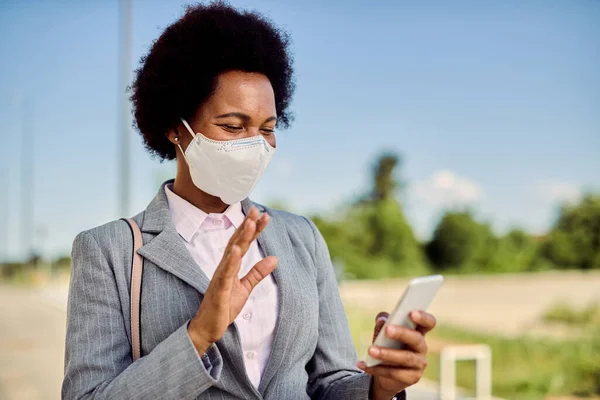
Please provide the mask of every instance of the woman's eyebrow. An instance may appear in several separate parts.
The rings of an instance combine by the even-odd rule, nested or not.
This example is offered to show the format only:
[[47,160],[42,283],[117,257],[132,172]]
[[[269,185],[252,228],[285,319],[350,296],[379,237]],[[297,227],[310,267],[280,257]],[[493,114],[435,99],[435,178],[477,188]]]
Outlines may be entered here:
[[231,117],[236,117],[241,119],[245,121],[247,121],[251,119],[251,117],[245,114],[237,112],[232,112],[224,114],[223,114],[216,117],[215,118],[219,119]]
[[[219,119],[231,117],[236,117],[241,119],[245,121],[247,121],[252,120],[250,116],[246,114],[238,112],[232,112],[224,114],[223,114],[216,117],[214,118]],[[278,120],[276,116],[271,116],[266,119],[263,123],[265,123]]]

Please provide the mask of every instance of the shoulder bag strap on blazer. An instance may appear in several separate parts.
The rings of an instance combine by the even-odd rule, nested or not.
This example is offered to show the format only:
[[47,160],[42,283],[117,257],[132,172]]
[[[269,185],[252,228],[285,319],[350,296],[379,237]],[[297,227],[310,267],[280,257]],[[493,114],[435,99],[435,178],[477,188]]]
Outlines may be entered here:
[[142,247],[143,243],[142,235],[139,227],[133,219],[123,219],[127,222],[131,229],[133,237],[133,252],[131,272],[130,305],[130,312],[132,347],[133,360],[134,362],[140,358],[141,354],[140,317],[141,284],[143,268],[143,258],[136,252]]

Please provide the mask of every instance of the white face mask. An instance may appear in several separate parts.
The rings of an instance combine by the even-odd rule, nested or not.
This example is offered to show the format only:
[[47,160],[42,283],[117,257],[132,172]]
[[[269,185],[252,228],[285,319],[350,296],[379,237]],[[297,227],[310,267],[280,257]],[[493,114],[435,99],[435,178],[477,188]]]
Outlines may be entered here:
[[273,147],[261,136],[225,141],[217,141],[207,138],[200,133],[195,134],[187,122],[181,118],[183,123],[193,138],[185,151],[179,146],[189,167],[193,183],[201,190],[211,195],[219,197],[225,203],[231,205],[247,198],[261,178],[275,151]]

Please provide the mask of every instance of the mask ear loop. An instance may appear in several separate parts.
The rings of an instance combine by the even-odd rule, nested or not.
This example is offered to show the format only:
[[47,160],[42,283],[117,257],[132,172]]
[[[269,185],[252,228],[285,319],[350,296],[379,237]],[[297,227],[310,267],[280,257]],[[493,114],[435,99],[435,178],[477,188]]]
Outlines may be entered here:
[[180,119],[188,131],[192,136],[195,140],[196,135],[195,134],[191,128],[190,126],[185,119],[181,118]]
[[[180,118],[181,121],[184,125],[193,138],[194,140],[196,137],[196,136],[190,126],[187,122],[187,121],[182,118]],[[187,162],[187,159],[184,151],[179,143],[177,143],[177,145]]]

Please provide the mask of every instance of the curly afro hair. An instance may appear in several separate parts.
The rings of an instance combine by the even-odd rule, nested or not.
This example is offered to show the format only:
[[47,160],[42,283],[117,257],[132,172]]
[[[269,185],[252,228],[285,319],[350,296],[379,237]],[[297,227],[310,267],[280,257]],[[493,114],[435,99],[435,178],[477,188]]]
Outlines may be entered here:
[[189,6],[183,16],[167,28],[153,44],[148,54],[142,58],[133,83],[131,98],[135,123],[150,153],[163,159],[175,159],[175,148],[165,135],[177,126],[181,117],[190,118],[196,111],[214,92],[219,75],[230,70],[261,73],[268,77],[273,88],[278,119],[277,126],[283,128],[289,127],[292,117],[288,109],[294,90],[292,59],[289,49],[290,40],[288,34],[275,26],[262,15],[256,12],[240,11],[221,1],[209,4]]

